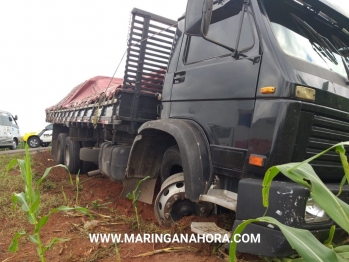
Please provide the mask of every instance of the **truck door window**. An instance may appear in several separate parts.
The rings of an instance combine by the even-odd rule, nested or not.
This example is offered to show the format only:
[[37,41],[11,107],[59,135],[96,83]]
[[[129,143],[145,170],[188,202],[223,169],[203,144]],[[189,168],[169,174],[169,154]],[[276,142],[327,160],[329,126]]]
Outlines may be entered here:
[[[244,13],[243,9],[244,5],[242,0],[224,0],[216,2],[213,6],[213,11],[209,31],[207,35],[208,38],[232,48],[236,48],[236,42],[238,37],[240,24],[241,15]],[[212,58],[228,55],[230,55],[230,51],[218,45],[208,41],[201,37],[193,36],[188,36],[187,49],[185,63],[191,63]],[[242,25],[239,46],[239,52],[250,48],[254,45],[254,40],[249,13],[245,11],[244,20]]]

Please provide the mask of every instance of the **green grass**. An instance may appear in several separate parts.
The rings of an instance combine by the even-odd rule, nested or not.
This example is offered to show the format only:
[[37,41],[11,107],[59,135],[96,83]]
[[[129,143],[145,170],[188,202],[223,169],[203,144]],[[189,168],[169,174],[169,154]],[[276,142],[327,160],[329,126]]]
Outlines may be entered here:
[[23,159],[24,157],[24,153],[20,154],[12,155],[0,155],[0,189],[1,187],[0,194],[0,218],[12,219],[16,217],[25,219],[24,214],[20,210],[12,208],[12,203],[11,196],[13,192],[19,192],[23,191],[24,187],[21,176],[19,175],[19,171],[14,171],[10,173],[10,174],[6,176],[6,170],[9,162],[14,158]]

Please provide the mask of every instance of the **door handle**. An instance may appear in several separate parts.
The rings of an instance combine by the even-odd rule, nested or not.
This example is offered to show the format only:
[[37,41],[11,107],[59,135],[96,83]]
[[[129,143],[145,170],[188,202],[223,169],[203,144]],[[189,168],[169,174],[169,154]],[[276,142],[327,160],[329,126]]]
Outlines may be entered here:
[[173,84],[177,84],[181,83],[185,81],[185,76],[186,72],[184,71],[180,72],[178,72],[174,73],[174,75]]

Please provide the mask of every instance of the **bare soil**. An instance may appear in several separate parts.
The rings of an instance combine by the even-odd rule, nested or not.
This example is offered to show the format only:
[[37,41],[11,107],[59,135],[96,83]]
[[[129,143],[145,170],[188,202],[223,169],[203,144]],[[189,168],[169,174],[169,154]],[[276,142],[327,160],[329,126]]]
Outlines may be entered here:
[[[52,215],[41,231],[41,238],[43,243],[48,244],[54,237],[67,239],[66,242],[56,243],[45,255],[47,261],[128,261],[136,262],[142,261],[166,261],[177,262],[190,261],[194,262],[203,261],[212,262],[227,259],[220,251],[214,251],[216,244],[201,244],[131,243],[121,243],[117,244],[119,254],[117,254],[115,245],[111,243],[90,243],[88,233],[118,233],[122,234],[153,233],[190,233],[190,222],[199,220],[195,217],[186,217],[169,229],[159,227],[156,221],[152,205],[137,202],[142,223],[141,230],[138,230],[133,206],[130,200],[119,198],[123,186],[121,182],[113,182],[104,176],[89,177],[83,174],[79,176],[78,205],[90,209],[96,223],[94,227],[90,218],[77,212],[59,212]],[[26,220],[23,211],[18,217],[10,218],[0,218],[0,261],[12,261],[25,262],[38,261],[35,244],[24,238],[20,240],[18,253],[12,253],[7,251],[15,231],[22,229],[32,233],[32,226]],[[41,192],[42,201],[47,200],[50,205],[43,207],[41,214],[45,215],[51,208],[67,204],[71,206],[76,204],[77,191],[76,186],[69,183],[69,175],[64,168],[59,167],[51,170],[48,180],[43,186]],[[32,154],[33,172],[38,176],[44,174],[46,168],[54,165],[50,151]],[[216,222],[219,226],[226,226],[227,221],[221,216],[213,216],[201,220]],[[240,261],[257,261],[258,257],[245,254],[239,254]],[[12,170],[9,175],[14,176],[20,176],[19,170]],[[137,257],[148,252],[154,252],[154,255]],[[177,252],[169,251],[168,248],[174,248],[181,247]],[[73,176],[74,184],[77,177]]]

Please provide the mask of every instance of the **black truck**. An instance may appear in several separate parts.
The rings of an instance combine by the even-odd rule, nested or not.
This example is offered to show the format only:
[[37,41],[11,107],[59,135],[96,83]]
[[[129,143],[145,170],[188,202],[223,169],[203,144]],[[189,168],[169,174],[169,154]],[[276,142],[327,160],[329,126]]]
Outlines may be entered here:
[[[305,160],[338,142],[349,141],[349,15],[327,1],[313,0],[189,0],[186,14],[175,21],[134,8],[130,30],[125,73],[122,85],[110,96],[102,95],[91,102],[69,107],[52,107],[46,111],[46,121],[53,123],[52,154],[58,162],[66,164],[73,173],[86,168],[89,162],[98,163],[98,170],[116,180],[123,181],[124,187],[123,196],[134,189],[140,179],[150,176],[141,186],[142,193],[139,200],[149,203],[154,202],[155,214],[160,225],[169,225],[187,215],[206,216],[216,212],[219,206],[236,212],[234,228],[244,220],[262,216],[266,210],[262,205],[262,179],[268,168],[274,165]],[[333,222],[309,196],[309,191],[279,175],[271,187],[269,207],[266,214],[289,226],[308,229],[321,240],[326,239]],[[262,224],[254,224],[247,227],[247,232],[262,234],[260,243],[238,245],[239,251],[269,256],[286,256],[294,253],[279,229]],[[315,171],[333,192],[338,192],[338,185],[344,174],[339,157],[335,152],[329,152],[312,162]],[[345,187],[340,197],[349,203],[349,187]]]

